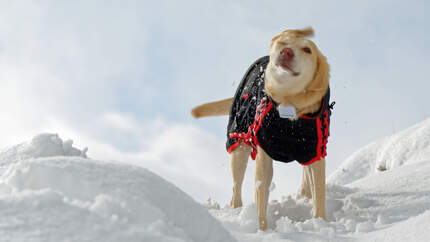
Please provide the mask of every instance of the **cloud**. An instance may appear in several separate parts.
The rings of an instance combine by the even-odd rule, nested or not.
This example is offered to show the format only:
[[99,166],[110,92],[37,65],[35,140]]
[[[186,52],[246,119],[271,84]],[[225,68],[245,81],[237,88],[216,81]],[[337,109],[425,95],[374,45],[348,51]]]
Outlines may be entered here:
[[[5,72],[1,79],[16,83],[20,88],[19,92],[29,94],[40,104],[53,113],[64,115],[64,111],[80,113],[89,116],[103,108],[115,106],[122,95],[122,91],[132,90],[137,91],[143,88],[142,83],[143,75],[141,67],[145,62],[138,50],[143,48],[145,33],[144,29],[140,29],[138,16],[129,14],[131,8],[121,4],[122,11],[118,11],[118,6],[113,3],[105,3],[101,9],[97,4],[92,5],[81,3],[70,5],[53,2],[47,4],[29,2],[25,4],[13,3],[3,5],[0,29],[1,60],[0,65]],[[78,11],[80,14],[71,14]],[[127,88],[120,89],[121,85]],[[97,15],[104,17],[98,19]]]
[[[0,80],[0,108],[4,115],[1,129],[8,130],[30,135],[36,131],[41,131],[47,128],[47,119],[52,117],[69,122],[75,127],[86,130],[88,134],[101,132],[93,120],[111,110],[122,109],[132,100],[139,100],[141,95],[149,92],[143,80],[144,65],[143,50],[145,30],[141,28],[141,21],[139,15],[133,14],[134,8],[128,4],[103,3],[103,8],[99,7],[102,2],[87,3],[78,1],[73,4],[59,3],[55,1],[40,3],[29,1],[20,2],[2,2],[0,8]],[[6,143],[9,139],[3,135],[0,143]]]

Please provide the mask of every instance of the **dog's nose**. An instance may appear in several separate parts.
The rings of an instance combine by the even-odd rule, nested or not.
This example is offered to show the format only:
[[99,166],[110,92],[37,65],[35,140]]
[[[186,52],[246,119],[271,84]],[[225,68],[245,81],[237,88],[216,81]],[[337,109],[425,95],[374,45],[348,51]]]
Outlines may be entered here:
[[283,48],[280,53],[283,57],[284,58],[288,59],[288,60],[293,58],[294,57],[294,53],[292,49],[290,48]]

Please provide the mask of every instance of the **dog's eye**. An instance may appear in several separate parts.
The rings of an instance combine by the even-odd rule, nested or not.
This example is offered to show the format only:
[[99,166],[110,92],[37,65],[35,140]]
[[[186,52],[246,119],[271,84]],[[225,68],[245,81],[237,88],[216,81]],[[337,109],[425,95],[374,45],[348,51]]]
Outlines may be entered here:
[[310,48],[309,47],[306,47],[302,48],[303,51],[309,54],[311,54],[312,53]]

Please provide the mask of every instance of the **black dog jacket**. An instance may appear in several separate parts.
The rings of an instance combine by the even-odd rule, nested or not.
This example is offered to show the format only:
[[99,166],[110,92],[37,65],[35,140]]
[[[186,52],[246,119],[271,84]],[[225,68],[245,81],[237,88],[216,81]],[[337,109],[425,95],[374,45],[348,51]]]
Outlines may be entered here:
[[329,105],[330,91],[329,88],[322,101],[320,110],[313,114],[300,116],[297,120],[291,120],[287,118],[281,118],[274,102],[265,92],[264,87],[264,73],[269,61],[269,55],[259,59],[250,66],[239,85],[234,97],[231,108],[227,130],[227,142],[226,146],[229,153],[237,147],[241,141],[252,148],[251,157],[255,160],[257,153],[257,146],[261,147],[272,159],[283,162],[290,162],[295,160],[304,165],[308,165],[326,156],[326,146],[329,133],[330,118],[332,105]]

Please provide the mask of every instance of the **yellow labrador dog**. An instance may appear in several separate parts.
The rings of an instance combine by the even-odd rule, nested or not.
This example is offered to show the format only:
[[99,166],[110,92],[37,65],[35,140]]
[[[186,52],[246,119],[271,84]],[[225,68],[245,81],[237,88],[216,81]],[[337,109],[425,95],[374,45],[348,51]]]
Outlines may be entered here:
[[256,61],[247,71],[238,88],[234,97],[227,99],[198,106],[191,111],[192,115],[196,118],[209,116],[230,115],[227,136],[227,149],[231,156],[231,166],[234,185],[231,206],[235,208],[242,206],[241,188],[247,163],[249,156],[256,160],[256,170],[255,179],[256,185],[255,200],[258,208],[259,224],[260,229],[265,230],[267,226],[266,213],[270,186],[273,174],[272,160],[284,162],[297,161],[303,165],[303,177],[299,195],[313,199],[313,210],[315,218],[319,217],[325,219],[325,163],[326,149],[331,111],[332,107],[329,103],[329,67],[326,59],[312,41],[306,38],[313,35],[313,28],[298,30],[286,30],[274,37],[271,42],[269,56],[263,57]]

